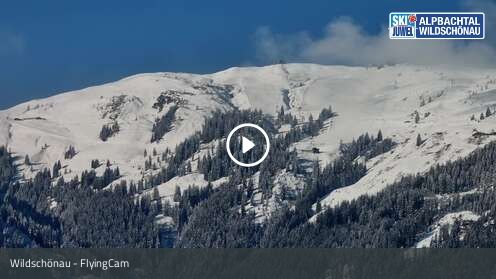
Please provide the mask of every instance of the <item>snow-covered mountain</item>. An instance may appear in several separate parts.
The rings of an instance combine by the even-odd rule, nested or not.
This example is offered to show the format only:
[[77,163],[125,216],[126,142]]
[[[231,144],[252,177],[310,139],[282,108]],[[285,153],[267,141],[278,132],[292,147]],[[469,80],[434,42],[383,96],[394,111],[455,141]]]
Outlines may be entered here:
[[[490,134],[494,132],[495,116],[480,120],[480,114],[496,108],[496,71],[484,69],[467,69],[439,68],[404,65],[377,67],[360,67],[326,66],[310,64],[285,64],[260,67],[233,68],[213,74],[201,75],[177,73],[157,73],[136,75],[114,82],[28,102],[0,112],[0,145],[5,145],[18,159],[23,175],[28,178],[42,168],[51,168],[56,161],[61,160],[64,177],[71,178],[90,168],[91,160],[110,161],[113,166],[118,166],[124,180],[138,181],[150,173],[143,168],[147,159],[144,152],[152,156],[175,146],[201,128],[204,118],[216,110],[249,109],[260,109],[266,113],[275,114],[281,106],[301,119],[307,118],[310,114],[317,115],[321,109],[331,105],[337,116],[332,118],[318,136],[298,142],[295,146],[301,157],[321,161],[322,166],[337,156],[340,142],[348,142],[366,132],[376,134],[379,129],[398,144],[394,149],[367,162],[368,174],[355,184],[334,191],[322,200],[322,206],[334,206],[344,200],[350,200],[362,195],[376,193],[405,174],[423,172],[433,165],[462,157],[490,140],[492,136],[474,137],[475,132]],[[152,130],[156,118],[165,114],[172,105],[178,107],[173,127],[160,141],[151,142]],[[179,177],[159,186],[160,196],[171,196],[176,186],[207,185],[202,176],[193,174]],[[103,142],[99,136],[102,126],[118,123],[120,131]],[[71,145],[78,153],[72,158],[65,158],[64,154]],[[416,138],[419,133],[424,143],[417,147]],[[315,147],[321,151],[317,155],[306,151]],[[27,154],[32,164],[24,165],[24,159]],[[277,179],[293,183],[294,179]],[[103,172],[103,166],[97,170]]]

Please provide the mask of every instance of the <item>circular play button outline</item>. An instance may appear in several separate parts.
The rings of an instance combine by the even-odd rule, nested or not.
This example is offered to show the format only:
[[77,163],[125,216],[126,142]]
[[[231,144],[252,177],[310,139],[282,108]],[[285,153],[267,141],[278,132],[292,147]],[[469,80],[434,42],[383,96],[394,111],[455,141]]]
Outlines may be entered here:
[[[228,136],[226,142],[226,146],[227,152],[230,158],[238,165],[245,167],[251,167],[256,166],[263,162],[265,160],[269,153],[270,147],[270,143],[269,138],[267,134],[262,128],[257,125],[250,123],[245,123],[237,126],[232,130],[231,131]],[[262,157],[257,161],[253,163],[245,163],[241,162],[235,158],[232,154],[230,147],[230,142],[232,137],[234,133],[240,129],[245,127],[249,127],[254,128],[261,132],[264,137],[266,142],[266,146],[265,151]]]

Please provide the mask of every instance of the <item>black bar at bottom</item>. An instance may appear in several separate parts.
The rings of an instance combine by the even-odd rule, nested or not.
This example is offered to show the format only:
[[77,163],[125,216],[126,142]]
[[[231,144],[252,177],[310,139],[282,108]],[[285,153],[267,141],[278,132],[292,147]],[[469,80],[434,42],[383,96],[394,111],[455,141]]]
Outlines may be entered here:
[[496,278],[496,249],[0,249],[0,278],[176,278],[199,278],[203,279],[214,278],[299,278],[381,278]]

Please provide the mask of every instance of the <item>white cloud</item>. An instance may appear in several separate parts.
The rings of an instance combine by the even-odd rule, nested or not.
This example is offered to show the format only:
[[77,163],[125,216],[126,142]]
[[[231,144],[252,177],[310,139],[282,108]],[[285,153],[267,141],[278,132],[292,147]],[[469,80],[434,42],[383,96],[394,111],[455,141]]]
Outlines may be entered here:
[[268,27],[264,26],[259,28],[254,35],[256,47],[256,57],[258,61],[269,62],[275,62],[280,60],[293,59],[300,53],[303,48],[312,43],[310,36],[305,32],[300,32],[295,34],[287,35],[274,34]]
[[[325,28],[322,38],[311,38],[305,31],[294,35],[282,35],[274,34],[266,27],[260,29],[256,35],[257,57],[261,63],[269,63],[280,59],[284,59],[293,62],[308,62],[324,64],[363,65],[393,63],[403,63],[429,65],[438,64],[491,67],[496,65],[496,50],[489,40],[481,41],[433,40],[390,40],[385,26],[378,34],[368,34],[350,18],[343,17],[329,23]],[[262,60],[266,58],[271,60]]]
[[462,7],[464,10],[476,12],[485,12],[486,32],[486,41],[490,42],[494,45],[496,45],[496,36],[493,35],[496,29],[496,0],[464,0],[462,3]]

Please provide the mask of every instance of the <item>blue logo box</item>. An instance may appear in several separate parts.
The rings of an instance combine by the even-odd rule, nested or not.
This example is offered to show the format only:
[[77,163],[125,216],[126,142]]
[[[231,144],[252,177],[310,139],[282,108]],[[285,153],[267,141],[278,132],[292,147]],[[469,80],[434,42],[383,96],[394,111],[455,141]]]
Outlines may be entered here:
[[394,12],[389,14],[389,35],[390,39],[485,39],[485,14],[481,12],[479,13],[438,13],[416,12]]

